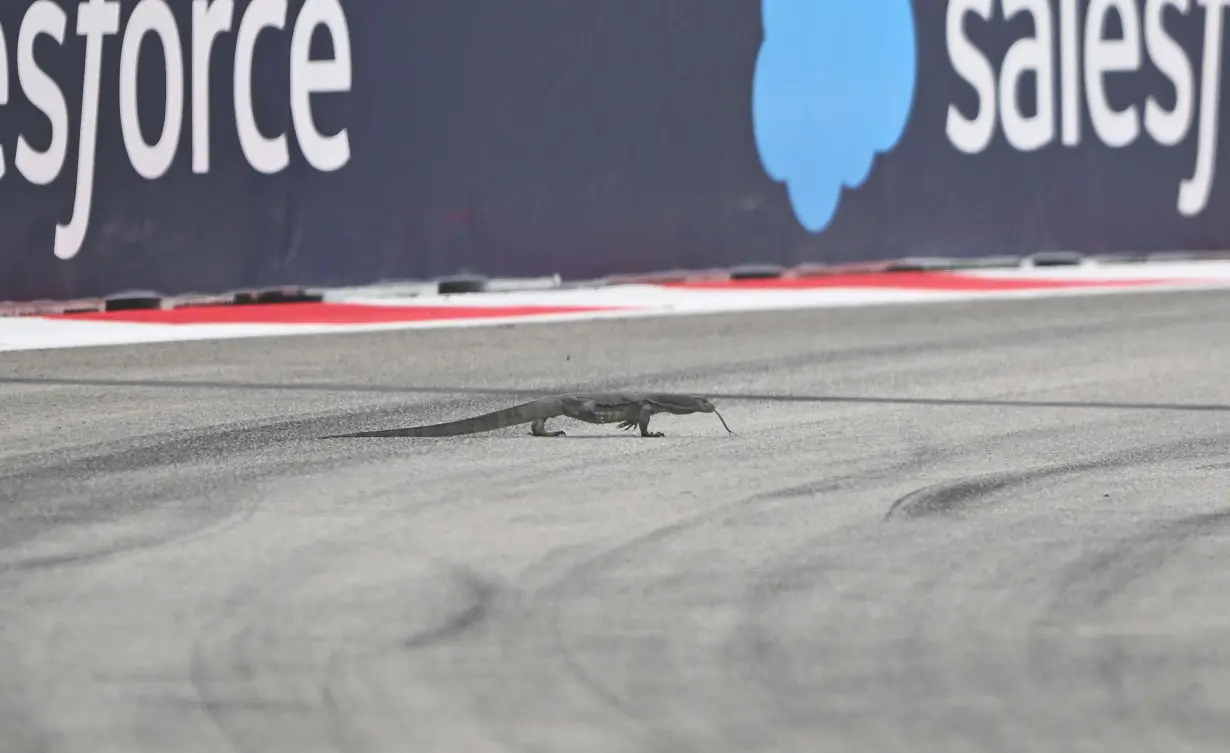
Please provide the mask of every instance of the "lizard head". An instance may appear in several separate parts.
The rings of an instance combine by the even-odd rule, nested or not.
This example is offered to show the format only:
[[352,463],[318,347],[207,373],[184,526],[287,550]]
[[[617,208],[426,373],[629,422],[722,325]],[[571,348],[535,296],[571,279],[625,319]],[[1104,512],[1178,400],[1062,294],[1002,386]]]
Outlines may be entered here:
[[711,413],[715,411],[715,407],[708,399],[697,396],[686,396],[656,395],[653,400],[657,407],[664,412],[679,414],[686,414],[699,412],[704,413]]
[[698,396],[690,396],[674,399],[664,396],[660,396],[655,401],[664,411],[677,414],[700,413],[715,413],[728,432],[733,434],[710,399]]

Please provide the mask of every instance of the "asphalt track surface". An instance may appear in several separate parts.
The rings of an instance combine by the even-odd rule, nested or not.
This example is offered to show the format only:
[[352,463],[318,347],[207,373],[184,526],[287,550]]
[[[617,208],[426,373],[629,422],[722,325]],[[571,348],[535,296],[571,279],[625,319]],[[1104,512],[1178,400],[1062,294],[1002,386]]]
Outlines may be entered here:
[[[5,354],[0,362],[0,749],[5,753],[227,751],[525,751],[813,751],[1224,751],[1230,735],[1230,295],[1221,292],[1153,294],[138,346]],[[712,416],[654,418],[663,440],[562,420],[567,438],[533,439],[523,427],[452,439],[318,439],[327,433],[446,420],[512,404],[542,389],[626,389],[715,393],[734,437]]]

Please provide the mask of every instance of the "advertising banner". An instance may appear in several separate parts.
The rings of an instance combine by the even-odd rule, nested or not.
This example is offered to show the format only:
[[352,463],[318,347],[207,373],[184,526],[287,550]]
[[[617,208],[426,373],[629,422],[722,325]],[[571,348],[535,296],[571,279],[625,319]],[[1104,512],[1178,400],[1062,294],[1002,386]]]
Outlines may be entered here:
[[137,287],[172,294],[280,284],[336,285],[453,274],[589,276],[746,263],[842,262],[912,256],[983,256],[1057,250],[1097,252],[1230,248],[1221,140],[1225,0],[622,0],[614,4],[543,0],[18,0],[0,5],[0,300],[94,296]]

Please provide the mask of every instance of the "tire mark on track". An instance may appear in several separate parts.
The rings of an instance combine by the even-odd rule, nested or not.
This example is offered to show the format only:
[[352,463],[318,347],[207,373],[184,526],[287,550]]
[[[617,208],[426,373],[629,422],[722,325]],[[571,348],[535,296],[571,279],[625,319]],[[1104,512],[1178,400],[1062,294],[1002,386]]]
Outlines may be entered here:
[[[651,549],[675,537],[707,526],[725,523],[733,519],[756,514],[766,506],[836,491],[848,490],[871,480],[892,480],[898,475],[914,471],[934,461],[937,451],[919,444],[911,454],[902,460],[861,473],[857,472],[784,487],[737,499],[713,509],[650,530],[590,557],[571,567],[556,581],[531,595],[534,600],[546,602],[547,610],[544,616],[563,671],[575,683],[651,738],[654,749],[687,750],[696,747],[681,734],[655,724],[646,719],[640,709],[596,678],[573,652],[564,630],[562,611],[565,605],[580,595],[592,592],[592,586],[601,573],[641,550]],[[658,671],[666,671],[668,667],[658,667]],[[838,530],[829,535],[841,535]]]
[[[799,676],[799,667],[792,657],[782,652],[780,641],[774,640],[763,617],[780,598],[798,595],[823,586],[823,579],[844,567],[829,554],[831,542],[840,539],[844,541],[865,531],[861,527],[847,530],[829,530],[800,542],[749,579],[752,583],[742,601],[743,618],[733,633],[729,650],[736,656],[744,658],[751,667],[750,673],[770,699],[765,705],[788,725],[814,727],[821,718],[830,728],[849,727],[846,737],[856,738],[864,732],[863,721],[809,702],[807,682]],[[877,482],[894,481],[900,476],[923,471],[967,455],[973,450],[968,447],[938,447],[916,439],[910,458],[870,474],[852,474],[824,491],[856,490],[865,492]],[[1045,427],[1026,431],[1001,431],[983,438],[980,450],[996,442],[1017,441],[1023,435],[1048,434],[1054,429]],[[825,663],[822,658],[812,655],[809,661]],[[809,647],[818,651],[820,645]]]
[[[1130,584],[1151,574],[1201,536],[1223,533],[1230,524],[1230,508],[1162,523],[1140,534],[1125,539],[1068,567],[1059,590],[1041,616],[1022,625],[1025,634],[1021,651],[1027,659],[1001,672],[970,665],[966,676],[980,678],[983,689],[1005,699],[1020,695],[1022,682],[1044,692],[1082,672],[1078,667],[1087,666],[1089,676],[1099,678],[1109,712],[1129,720],[1147,704],[1126,681],[1134,657],[1140,657],[1140,645],[1113,633],[1073,643],[1072,627],[1121,596]],[[960,511],[983,505],[991,497],[1049,479],[1091,472],[1117,474],[1148,466],[1187,464],[1197,468],[1203,459],[1224,456],[1228,434],[1217,434],[1153,444],[1083,462],[1047,466],[1015,474],[997,474],[952,482],[913,497],[921,503],[921,517],[955,512],[943,506],[948,503]],[[911,674],[930,687],[939,687],[945,678],[921,659],[933,639],[919,635],[906,642],[910,650],[897,653],[911,665]],[[917,592],[910,599],[924,610],[911,619],[925,621],[930,601]],[[981,656],[980,661],[995,660],[995,656]],[[1141,729],[1157,731],[1145,724]]]
[[[267,679],[272,676],[274,686],[289,682],[283,667],[268,667],[263,652],[255,652],[241,671],[248,673],[248,687],[252,689],[251,698],[220,699],[214,710],[216,714],[227,715],[233,714],[242,719],[245,714],[250,716],[254,713],[258,716],[283,717],[288,713],[308,714],[319,710],[319,706],[304,703],[296,699],[286,700],[264,696],[259,692],[262,674]],[[252,504],[244,506],[244,516],[223,520],[219,525],[194,532],[185,532],[174,540],[182,542],[197,537],[218,535],[250,518],[259,508],[260,495],[249,491],[244,498],[249,499],[255,498]],[[288,466],[274,462],[266,469],[274,476],[285,475],[293,477],[304,471],[320,472],[329,468],[328,464],[309,458]],[[66,631],[79,632],[79,626],[75,627],[61,620],[54,623],[55,627],[45,633],[40,641],[43,645],[52,646],[63,640],[61,636]],[[406,516],[437,503],[435,498],[401,507],[393,516],[393,530],[403,523]],[[339,464],[370,462],[369,453],[341,453],[335,462]],[[529,473],[509,475],[512,482],[532,480],[552,471],[534,467]],[[254,474],[240,474],[229,479],[229,483],[236,485],[256,480]],[[466,628],[481,624],[481,620],[468,608],[464,621]],[[118,547],[110,551],[97,553],[94,561],[122,552],[132,552],[136,547],[124,549]],[[346,530],[351,530],[372,523],[369,515],[363,520]],[[166,543],[173,539],[169,538],[160,541],[138,542],[148,544],[147,548]],[[74,577],[89,579],[97,577],[92,570],[86,570],[83,574]],[[562,460],[552,465],[560,467],[567,467],[570,461]],[[455,632],[461,626],[453,619],[449,627]],[[386,535],[391,528],[386,524],[377,535]],[[30,562],[25,564],[33,566],[52,564],[49,562]],[[161,503],[155,493],[150,501],[155,504]],[[160,487],[156,492],[169,493],[169,489]],[[257,629],[263,627],[255,624],[242,627]],[[425,645],[425,636],[418,636],[419,643]],[[439,640],[446,639],[444,633],[434,636]],[[203,708],[198,696],[196,707]],[[76,557],[78,563],[84,562],[84,558]],[[243,634],[251,638],[252,630]],[[83,585],[74,590],[84,590]],[[343,722],[339,719],[335,719],[339,725]],[[398,645],[396,640],[389,645]],[[315,564],[309,561],[309,567]],[[254,599],[252,603],[261,603]],[[185,680],[191,681],[186,675]]]
[[1166,689],[1137,688],[1131,681],[1133,673],[1152,658],[1151,647],[1167,660],[1179,663],[1201,649],[1167,641],[1166,631],[1136,635],[1113,629],[1097,631],[1081,640],[1077,631],[1111,604],[1123,598],[1132,584],[1162,570],[1166,564],[1199,539],[1216,536],[1227,537],[1230,526],[1230,507],[1210,512],[1195,514],[1157,524],[1139,534],[1125,538],[1068,566],[1060,587],[1042,615],[1030,626],[1026,648],[1030,680],[1042,691],[1056,683],[1076,665],[1088,666],[1090,676],[1097,678],[1110,706],[1126,720],[1146,709],[1147,722],[1140,726],[1155,734],[1166,719],[1186,718],[1193,723],[1190,735],[1208,734],[1198,721],[1210,722],[1224,738],[1224,719],[1199,701],[1198,671],[1189,667],[1186,688],[1176,689],[1185,683],[1174,678]]
[[978,506],[995,496],[1024,486],[1053,478],[1094,471],[1111,470],[1186,457],[1204,457],[1194,450],[1223,451],[1230,438],[1230,433],[1194,439],[1186,439],[1152,445],[1127,452],[1110,454],[1088,461],[1050,465],[1019,471],[960,478],[923,487],[894,501],[884,515],[886,521],[893,517],[911,519],[954,515]]
[[253,517],[258,509],[258,505],[254,503],[235,508],[227,515],[215,516],[213,524],[158,536],[144,537],[90,550],[57,555],[35,556],[0,562],[0,575],[91,564],[123,555],[132,554],[175,544],[182,544],[205,539],[228,531],[242,525]]
[[1081,559],[1067,569],[1067,574],[1048,614],[1070,614],[1103,608],[1133,582],[1156,570],[1194,540],[1203,536],[1220,534],[1224,528],[1230,528],[1230,507],[1214,511],[1197,514],[1162,523],[1138,535],[1123,539],[1096,554]]
[[[242,505],[234,502],[234,490],[280,476],[320,471],[347,464],[347,459],[328,460],[313,459],[275,462],[231,474],[223,481],[209,480],[196,483],[196,488],[205,490],[211,504],[188,507],[174,511],[174,517],[164,523],[155,524],[160,528],[154,535],[137,535],[117,534],[118,539],[102,544],[92,540],[87,547],[63,553],[0,558],[0,575],[92,564],[119,556],[214,536],[241,525],[255,514],[259,506],[254,500]],[[27,504],[28,510],[19,517],[8,537],[0,536],[0,555],[58,530],[140,516],[158,508],[167,509],[167,500],[176,498],[173,492],[187,483],[182,477],[176,481],[150,484],[139,481],[123,492],[98,496],[76,495],[55,502],[59,505],[68,505],[74,508],[72,512],[58,516],[50,525],[38,526],[38,505]],[[33,522],[36,526],[20,525]]]
[[[5,520],[6,535],[0,535],[0,550],[37,534],[65,524],[79,524],[107,520],[145,510],[130,493],[95,496],[58,510],[49,517],[44,498],[56,492],[81,492],[80,487],[112,477],[164,469],[198,468],[201,473],[210,473],[209,464],[221,464],[233,457],[267,447],[273,441],[292,438],[288,432],[212,428],[188,432],[174,432],[152,435],[153,443],[133,446],[131,441],[112,442],[6,459],[0,466],[10,468],[0,472],[0,499],[8,504],[0,505],[0,513]],[[170,490],[182,486],[181,478],[158,483],[147,483],[148,497],[167,498]],[[266,473],[250,475],[249,480],[278,473],[283,467],[266,469]],[[34,467],[11,469],[17,463]],[[220,484],[209,483],[215,491]]]
[[337,750],[360,753],[371,749],[362,730],[352,720],[337,690],[343,679],[356,673],[356,665],[389,659],[403,653],[423,650],[447,642],[458,640],[485,622],[502,591],[495,583],[482,578],[467,567],[445,564],[441,573],[441,578],[450,580],[467,593],[462,604],[444,616],[439,625],[418,631],[393,646],[344,651],[339,648],[332,649],[321,665],[320,694],[321,708],[331,721],[328,730]]
[[[339,750],[362,751],[370,748],[364,729],[351,718],[341,686],[364,676],[364,667],[460,641],[486,623],[497,603],[508,597],[505,587],[464,566],[432,559],[437,564],[432,581],[449,593],[463,594],[460,603],[435,616],[435,624],[394,638],[374,638],[363,630],[377,630],[388,621],[373,617],[337,636],[321,661],[298,657],[280,664],[276,651],[252,651],[255,640],[263,647],[280,645],[299,628],[300,620],[288,621],[272,606],[319,574],[344,567],[351,551],[357,547],[365,549],[386,538],[397,537],[440,500],[435,497],[400,508],[394,520],[383,514],[345,525],[325,540],[294,550],[268,573],[226,593],[223,610],[198,627],[198,636],[190,655],[188,677],[204,714],[237,751],[264,752],[270,739],[286,739],[278,721],[249,714],[254,706],[291,703],[307,724],[321,723],[320,734]],[[509,488],[539,482],[575,468],[575,461],[566,457],[555,461],[501,472]],[[315,697],[302,702],[268,697],[270,692],[285,688],[306,673]],[[469,471],[431,479],[432,486],[464,486],[473,481]],[[391,593],[383,600],[374,597],[359,604],[376,609],[375,602],[391,603],[405,599],[400,593]],[[288,603],[296,607],[301,601],[291,598]],[[287,666],[297,659],[303,666]]]
[[[854,490],[885,482],[891,483],[948,459],[967,455],[973,451],[984,451],[991,443],[1016,441],[1025,436],[1045,436],[1054,433],[1053,425],[1028,430],[998,431],[984,437],[977,447],[951,448],[929,442],[925,436],[917,435],[907,445],[909,454],[898,461],[758,493],[705,512],[650,531],[591,557],[574,566],[549,587],[532,596],[550,601],[549,627],[564,669],[577,683],[649,734],[666,734],[643,719],[635,707],[592,675],[572,652],[562,626],[562,610],[569,598],[592,591],[592,586],[603,571],[639,550],[653,548],[674,537],[701,527],[737,518],[742,519],[762,513],[775,503],[787,502],[828,493]],[[811,571],[824,570],[828,560],[816,558],[816,548],[821,542],[850,534],[849,529],[833,530],[807,542],[797,550]],[[771,570],[762,577],[762,595],[779,588],[780,583],[769,584],[777,571]],[[744,655],[756,658],[756,638],[745,632],[741,649],[751,649]],[[792,561],[783,567],[793,571],[794,582],[787,585],[798,586],[796,562]],[[661,744],[668,749],[683,745],[683,741],[664,739]],[[779,714],[783,705],[779,698],[766,706]],[[1089,424],[1100,424],[1110,419],[1092,419]],[[806,715],[800,710],[799,719]]]
[[[155,536],[123,540],[78,551],[0,560],[0,574],[88,564],[116,556],[217,534],[252,517],[255,506],[238,508],[226,501],[234,489],[269,479],[345,467],[366,456],[352,448],[332,455],[317,451],[307,460],[290,454],[256,466],[233,461],[237,457],[266,450],[272,444],[292,445],[314,440],[306,432],[326,419],[310,418],[223,425],[194,430],[158,433],[135,440],[122,440],[7,458],[0,462],[0,553],[59,529],[132,518],[162,506],[187,484],[182,474],[192,472],[202,477],[190,486],[209,495],[216,504],[191,508],[186,516],[205,508],[211,513],[205,521],[187,520]],[[180,476],[166,481],[142,478],[140,474],[174,469]],[[94,485],[123,485],[123,492],[90,493]],[[232,472],[218,479],[213,469],[226,466]],[[120,480],[134,475],[132,483]]]
[[100,474],[144,471],[172,466],[192,466],[207,462],[221,463],[235,456],[277,444],[302,443],[318,439],[314,434],[339,426],[340,422],[359,417],[400,417],[436,409],[441,404],[399,403],[362,410],[348,410],[298,418],[232,422],[184,430],[163,431],[117,440],[111,440],[3,457],[0,461],[0,502],[10,505],[21,503],[20,495],[28,492],[59,488],[66,477],[90,477]]
[[1101,464],[1096,462],[1074,465],[1064,465],[1044,467],[1020,473],[989,474],[984,476],[970,477],[929,485],[897,499],[885,514],[883,519],[888,520],[894,516],[910,519],[957,514],[994,495],[1052,477],[1081,472],[1098,468]]
[[401,648],[405,650],[418,650],[444,642],[457,639],[486,620],[494,602],[500,591],[494,584],[479,577],[466,567],[450,567],[451,579],[468,592],[467,605],[450,614],[440,625],[417,632],[402,641]]
[[[791,644],[773,636],[774,624],[766,618],[780,597],[800,598],[814,589],[840,588],[852,594],[852,607],[860,608],[863,599],[886,596],[860,589],[858,573],[847,571],[827,554],[826,542],[835,539],[831,531],[804,543],[764,572],[748,595],[745,622],[736,636],[734,650],[752,666],[752,670],[776,700],[771,707],[794,727],[849,728],[847,736],[874,746],[875,729],[867,729],[862,716],[829,711],[814,677],[803,677]],[[918,517],[950,515],[1021,486],[1054,478],[1093,471],[1126,469],[1141,463],[1158,463],[1217,454],[1224,449],[1226,435],[1172,441],[1086,461],[1033,468],[1020,473],[991,474],[932,485],[899,499],[885,516]],[[805,669],[832,664],[838,673],[827,681],[843,686],[864,687],[869,682],[913,683],[922,688],[943,688],[947,681],[941,670],[926,659],[932,638],[920,633],[904,638],[881,677],[847,677],[841,674],[842,656],[816,653],[828,645],[821,641],[807,647]],[[978,677],[979,689],[1005,699],[1014,697],[1018,669],[1003,667],[1004,672],[970,669],[970,677]],[[1222,527],[1230,525],[1230,510],[1181,520],[1158,537],[1172,543],[1178,533],[1185,539],[1211,525]],[[906,617],[905,624],[925,624],[932,603],[926,594],[946,583],[944,579],[926,580],[908,590],[907,602],[924,611]],[[893,550],[892,542],[882,537],[897,529],[904,536],[909,529],[893,527],[846,534],[865,543],[844,545]],[[1137,541],[1114,550],[1115,559],[1137,550]],[[981,740],[985,748],[1004,744],[1002,739]],[[960,568],[941,570],[948,577],[959,574]],[[911,714],[909,701],[900,710]]]

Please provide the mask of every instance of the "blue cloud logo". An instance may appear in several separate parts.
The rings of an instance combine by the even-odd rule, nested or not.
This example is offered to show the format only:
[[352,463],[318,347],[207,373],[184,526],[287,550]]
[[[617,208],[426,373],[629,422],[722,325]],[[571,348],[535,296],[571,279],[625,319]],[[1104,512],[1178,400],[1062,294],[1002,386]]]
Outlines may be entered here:
[[770,178],[786,184],[796,216],[806,229],[816,233],[828,226],[836,211],[843,186],[856,188],[866,180],[876,155],[896,147],[909,118],[917,76],[914,17],[909,0],[762,0],[764,37],[754,77],[752,110],[755,137],[762,164]]

